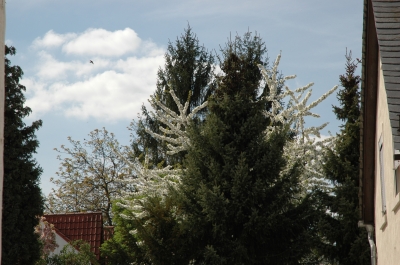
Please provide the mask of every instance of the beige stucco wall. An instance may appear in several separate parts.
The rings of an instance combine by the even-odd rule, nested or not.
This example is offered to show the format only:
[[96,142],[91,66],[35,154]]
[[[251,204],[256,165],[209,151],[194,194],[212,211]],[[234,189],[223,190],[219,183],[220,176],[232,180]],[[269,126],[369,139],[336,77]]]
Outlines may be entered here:
[[61,237],[61,236],[56,233],[55,232],[56,239],[57,240],[55,240],[58,246],[52,253],[51,255],[58,254],[60,254],[61,250],[67,245],[68,245],[68,242]]
[[[376,138],[375,142],[376,146],[375,163],[375,231],[377,251],[377,265],[396,265],[400,264],[400,211],[398,207],[400,204],[400,195],[396,194],[395,183],[395,174],[393,158],[394,151],[393,144],[386,93],[381,65],[379,61],[379,80],[377,108]],[[383,139],[383,150],[384,178],[384,183],[386,202],[386,214],[382,213],[381,181],[380,174],[379,149],[378,142],[381,136]]]
[[[65,246],[69,244],[68,242],[55,231],[54,230],[55,237],[55,241],[58,246],[55,250],[50,253],[50,256],[52,256],[56,254],[60,254],[61,251],[64,247]],[[42,221],[40,221],[40,225],[42,228],[43,230],[44,226],[44,225]],[[74,252],[78,252],[75,248],[74,251]]]

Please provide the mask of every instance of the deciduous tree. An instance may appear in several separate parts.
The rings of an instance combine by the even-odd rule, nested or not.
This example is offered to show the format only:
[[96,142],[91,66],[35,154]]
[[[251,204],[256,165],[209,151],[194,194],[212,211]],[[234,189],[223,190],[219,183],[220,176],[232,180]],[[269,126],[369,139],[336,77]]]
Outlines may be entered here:
[[58,177],[50,180],[57,186],[57,189],[53,189],[48,198],[48,208],[51,212],[58,213],[63,212],[102,211],[106,225],[113,225],[112,216],[112,201],[122,194],[122,191],[128,188],[121,182],[129,173],[124,160],[120,158],[114,150],[114,148],[119,146],[114,134],[109,132],[104,128],[100,130],[97,129],[89,133],[89,137],[82,142],[68,138],[72,148],[62,145],[60,150],[54,149],[61,154],[66,154],[63,159],[60,154],[57,158],[61,161],[61,165],[57,175]]

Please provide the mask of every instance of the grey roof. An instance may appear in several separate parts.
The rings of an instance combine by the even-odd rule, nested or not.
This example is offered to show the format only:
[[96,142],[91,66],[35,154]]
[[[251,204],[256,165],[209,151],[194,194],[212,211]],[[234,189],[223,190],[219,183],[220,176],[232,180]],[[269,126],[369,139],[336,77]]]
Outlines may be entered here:
[[389,110],[390,119],[395,150],[400,150],[400,134],[398,131],[399,127],[400,103],[400,0],[372,0],[376,28],[383,73]]

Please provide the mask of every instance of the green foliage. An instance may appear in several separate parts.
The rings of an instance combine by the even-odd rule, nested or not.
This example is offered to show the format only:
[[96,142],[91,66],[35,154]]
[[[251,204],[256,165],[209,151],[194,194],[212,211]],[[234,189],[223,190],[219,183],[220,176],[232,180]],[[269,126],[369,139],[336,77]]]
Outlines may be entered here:
[[327,244],[321,250],[323,255],[334,264],[347,265],[370,264],[370,248],[368,243],[366,230],[357,227],[359,209],[358,208],[359,163],[360,135],[360,96],[359,87],[360,77],[355,74],[357,64],[351,59],[351,51],[346,57],[346,74],[340,76],[340,81],[343,88],[338,93],[338,99],[341,107],[334,106],[334,112],[339,120],[344,122],[339,133],[333,150],[329,150],[325,159],[325,164],[324,169],[326,177],[332,182],[333,188],[332,193],[324,195],[323,201],[327,208],[329,213],[320,223],[320,232]]
[[261,91],[264,96],[268,92],[268,88],[266,85],[262,86],[262,74],[258,66],[268,67],[268,60],[264,57],[267,50],[265,45],[260,36],[248,32],[242,37],[236,36],[234,41],[229,41],[226,45],[225,49],[222,50],[222,56],[218,57],[221,69],[224,73],[217,78],[220,85],[224,83],[224,88],[219,87],[216,91],[216,96],[219,97],[223,96],[224,94],[233,95],[246,98],[251,97],[254,101],[260,94]]
[[[165,59],[165,64],[164,69],[160,68],[158,72],[157,87],[154,96],[157,98],[169,108],[179,114],[177,107],[168,91],[173,87],[177,96],[183,105],[189,98],[190,102],[188,110],[188,114],[196,107],[202,104],[212,92],[212,80],[214,57],[202,46],[200,46],[199,41],[189,25],[184,33],[176,40],[175,44],[169,42]],[[159,128],[162,124],[147,110],[145,106],[142,106],[142,112],[137,123],[132,125],[135,137],[132,146],[135,156],[141,156],[145,153],[154,166],[162,162],[166,165],[174,165],[182,162],[184,154],[177,154],[173,156],[166,155],[166,145],[162,141],[152,138],[145,130],[146,128],[156,133],[161,133]],[[198,115],[204,115],[204,111]]]
[[[113,238],[103,243],[101,249],[102,257],[106,260],[107,264],[119,264],[123,265],[134,264],[186,264],[191,253],[184,248],[185,241],[183,240],[186,236],[182,234],[182,230],[180,226],[181,219],[181,215],[177,210],[175,198],[171,196],[163,199],[159,196],[151,196],[142,202],[142,206],[149,211],[149,214],[142,218],[133,218],[130,211],[120,206],[117,202],[113,208],[115,215],[115,232]],[[179,248],[183,248],[180,252],[176,252]]]
[[[4,139],[4,173],[2,235],[2,264],[25,264],[33,264],[40,258],[40,246],[37,235],[33,233],[38,221],[37,216],[43,215],[43,201],[39,184],[40,177],[42,170],[32,156],[39,144],[36,138],[35,133],[42,124],[42,120],[34,121],[29,127],[24,123],[23,119],[31,113],[31,108],[24,106],[25,100],[24,91],[27,89],[22,85],[19,82],[23,74],[22,69],[18,66],[12,66],[10,61],[6,56],[5,60],[5,116]],[[14,55],[16,51],[14,47],[5,46],[5,55]]]
[[88,265],[90,264],[95,265],[99,265],[94,254],[90,250],[90,245],[86,242],[81,240],[77,240],[71,242],[65,246],[63,248],[59,254],[55,254],[50,256],[48,256],[36,263],[36,265]]
[[49,180],[58,187],[52,190],[47,199],[49,209],[51,213],[55,213],[97,211],[101,211],[103,215],[104,221],[109,226],[113,225],[112,201],[122,194],[123,191],[129,189],[121,182],[130,172],[126,170],[126,163],[114,150],[119,144],[113,133],[109,133],[105,128],[94,130],[87,135],[90,137],[82,142],[74,140],[68,137],[71,148],[61,145],[61,150],[55,149],[57,151],[67,156],[63,158],[57,156],[61,163],[59,170],[57,173],[58,178]]
[[313,202],[309,196],[304,197],[300,196],[299,178],[302,169],[298,164],[285,174],[281,174],[286,162],[283,156],[283,148],[286,142],[291,140],[287,128],[283,127],[266,140],[265,132],[269,124],[263,113],[268,102],[263,99],[256,99],[262,91],[261,75],[255,65],[265,49],[261,39],[248,34],[242,39],[237,37],[234,42],[228,44],[221,67],[224,74],[219,80],[216,90],[209,103],[210,112],[203,127],[191,130],[192,147],[188,153],[185,170],[179,192],[182,192],[180,204],[185,217],[184,226],[190,233],[186,234],[186,245],[190,246],[191,260],[196,264],[299,264],[300,260],[309,253],[314,238],[311,230],[316,221],[317,213],[312,207]]
[[192,31],[189,25],[184,33],[175,41],[175,47],[170,41],[165,56],[165,68],[159,70],[158,75],[156,95],[159,96],[161,101],[165,103],[170,109],[178,113],[178,109],[170,94],[164,92],[173,88],[177,96],[183,105],[190,96],[190,103],[187,114],[189,113],[196,107],[200,105],[207,99],[210,94],[209,85],[212,75],[214,59],[212,55],[207,52],[203,46],[200,46],[199,41],[196,36]]
[[[129,220],[120,216],[123,215],[129,215],[129,211],[124,208],[119,206],[116,200],[113,205],[114,220],[115,224],[114,229],[114,234],[112,238],[104,242],[101,246],[101,254],[103,258],[107,264],[111,264],[128,265],[135,261],[143,260],[142,254],[140,249],[137,244],[138,241],[136,237],[129,232],[135,229],[134,220]],[[139,261],[137,264],[141,264]]]
[[[189,26],[180,37],[176,39],[175,43],[169,43],[165,57],[165,64],[164,69],[159,69],[158,73],[157,88],[154,95],[157,98],[173,111],[179,113],[177,107],[168,91],[172,86],[180,101],[184,104],[189,98],[190,102],[188,113],[201,104],[208,98],[212,91],[213,64],[214,60],[213,56],[205,50]],[[130,234],[129,231],[142,228],[142,232],[144,232],[141,221],[128,220],[115,217],[124,214],[129,216],[129,212],[122,209],[121,207],[114,206],[115,225],[115,233],[112,239],[103,244],[103,252],[107,259],[112,264],[116,263],[127,264],[133,260],[138,263],[157,258],[145,250],[143,245],[137,245],[137,241],[145,240],[149,245],[151,236],[142,236],[142,238]],[[159,128],[162,125],[143,105],[141,114],[138,122],[132,125],[134,140],[132,144],[133,156],[139,157],[144,161],[144,153],[148,156],[151,167],[171,165],[179,167],[185,154],[167,155],[166,143],[154,138],[145,131],[147,129],[162,134]],[[155,197],[152,201],[154,205],[150,205],[161,210],[162,201]],[[199,120],[206,114],[203,112],[198,115]],[[171,220],[167,218],[162,218],[157,221],[166,220]],[[163,209],[168,213],[169,209]],[[174,264],[168,262],[164,264]],[[161,204],[156,207],[157,203]]]
[[[147,166],[133,165],[137,178],[131,181],[137,190],[129,198],[124,197],[113,211],[119,216],[114,237],[103,245],[103,253],[110,264],[282,264],[320,264],[321,237],[317,232],[318,222],[325,213],[318,196],[323,191],[313,191],[318,185],[305,186],[304,181],[306,165],[316,159],[310,155],[305,159],[295,150],[313,150],[320,146],[309,140],[311,147],[306,145],[304,141],[300,144],[297,137],[308,138],[311,133],[317,134],[323,126],[307,129],[307,133],[303,132],[303,117],[312,114],[309,110],[334,91],[336,87],[308,106],[304,106],[311,92],[299,103],[301,95],[312,83],[294,92],[299,93],[287,112],[283,107],[281,90],[285,80],[295,78],[291,76],[280,78],[277,69],[280,55],[270,71],[260,66],[269,67],[264,57],[266,50],[265,45],[261,38],[248,32],[242,37],[237,37],[228,43],[218,58],[222,72],[213,81],[207,103],[207,110],[195,118],[190,125],[181,126],[185,137],[174,139],[173,143],[177,145],[185,143],[182,153],[177,157],[168,156],[163,142],[154,140],[155,145],[150,144],[150,129],[160,139],[171,141],[162,132],[169,135],[169,130],[159,130],[155,117],[144,109],[147,118],[139,122],[136,141],[133,145],[134,156],[139,156],[148,151],[151,163],[149,168],[163,167],[162,163],[177,166],[173,172],[148,170]],[[168,103],[169,94],[163,86],[154,96],[152,106],[159,107],[168,113],[168,108],[177,110]],[[294,112],[300,120],[299,127],[294,129],[291,116]],[[175,58],[169,61],[174,68],[169,70],[173,74],[181,62]],[[177,94],[182,103],[191,98],[191,90],[186,94]],[[163,83],[167,88],[178,92],[172,79]],[[160,112],[157,117],[162,121],[172,117]],[[162,181],[170,173],[174,176],[173,181]],[[168,121],[174,131],[179,131],[172,122]],[[276,111],[270,111],[273,105]],[[157,99],[163,103],[158,105]]]
[[135,238],[138,243],[138,257],[145,259],[140,262],[155,264],[299,264],[301,260],[309,254],[316,241],[314,230],[319,212],[312,206],[315,201],[310,195],[304,196],[300,194],[301,190],[299,183],[301,165],[297,164],[292,169],[282,173],[286,163],[283,157],[283,148],[287,142],[292,140],[288,128],[282,127],[266,139],[265,132],[271,122],[263,115],[269,104],[261,95],[268,92],[257,64],[267,65],[262,59],[266,49],[260,37],[248,33],[242,38],[238,37],[227,45],[220,60],[223,74],[218,77],[214,93],[209,99],[208,113],[203,122],[191,127],[189,134],[191,145],[184,161],[181,182],[176,188],[170,187],[168,197],[150,195],[141,203],[145,213],[141,218],[130,215]]

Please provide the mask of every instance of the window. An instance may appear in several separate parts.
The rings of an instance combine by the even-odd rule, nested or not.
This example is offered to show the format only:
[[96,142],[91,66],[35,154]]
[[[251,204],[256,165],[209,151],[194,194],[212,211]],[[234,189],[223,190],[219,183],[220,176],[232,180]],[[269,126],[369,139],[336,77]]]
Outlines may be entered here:
[[384,171],[383,150],[383,141],[382,136],[381,136],[378,143],[379,157],[380,170],[381,194],[382,208],[382,212],[383,214],[386,213],[386,197],[385,190]]
[[400,169],[399,166],[396,170],[395,168],[395,194],[397,195],[400,191]]
[[394,150],[394,184],[395,200],[395,204],[393,208],[394,213],[396,214],[398,211],[400,207],[400,164],[400,160],[398,156],[400,153],[400,151],[398,150]]

